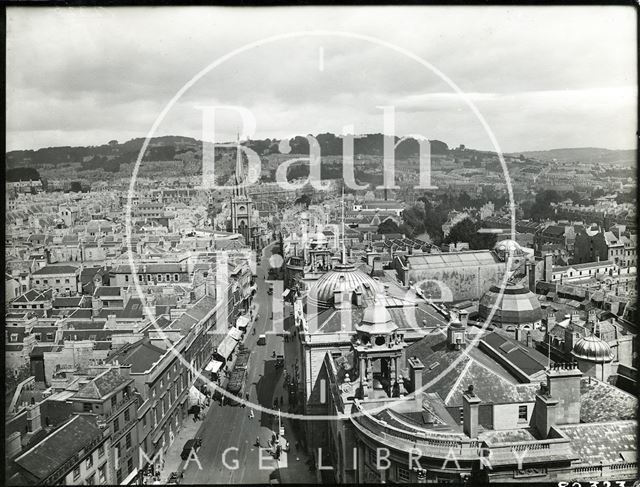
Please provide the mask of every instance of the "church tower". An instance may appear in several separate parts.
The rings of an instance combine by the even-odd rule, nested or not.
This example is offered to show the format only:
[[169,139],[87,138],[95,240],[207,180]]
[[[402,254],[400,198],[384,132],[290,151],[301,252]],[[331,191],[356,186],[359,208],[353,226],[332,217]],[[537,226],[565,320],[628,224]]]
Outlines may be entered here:
[[235,176],[233,193],[231,199],[231,230],[244,236],[245,243],[253,249],[257,249],[257,231],[255,222],[253,222],[253,203],[246,193],[245,181],[242,159],[242,153],[239,148],[240,142],[238,137],[237,145],[238,145],[236,161]]

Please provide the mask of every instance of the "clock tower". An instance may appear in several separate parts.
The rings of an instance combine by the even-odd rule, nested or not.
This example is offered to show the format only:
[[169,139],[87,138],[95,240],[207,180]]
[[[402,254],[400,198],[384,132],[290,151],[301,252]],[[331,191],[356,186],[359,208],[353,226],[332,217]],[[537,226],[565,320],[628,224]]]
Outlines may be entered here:
[[244,236],[245,243],[253,249],[257,249],[257,229],[253,219],[253,203],[251,199],[247,194],[244,179],[245,179],[242,161],[242,153],[239,148],[237,151],[234,187],[231,199],[231,230]]

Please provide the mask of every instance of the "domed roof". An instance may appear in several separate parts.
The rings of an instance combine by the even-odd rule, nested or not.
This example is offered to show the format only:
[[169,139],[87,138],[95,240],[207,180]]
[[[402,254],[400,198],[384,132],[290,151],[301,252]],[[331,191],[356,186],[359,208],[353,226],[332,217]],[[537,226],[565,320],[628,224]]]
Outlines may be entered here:
[[494,247],[494,251],[508,252],[512,252],[517,250],[521,250],[521,246],[515,240],[509,239],[505,239],[497,242]]
[[608,343],[594,335],[589,335],[579,340],[575,345],[571,353],[576,358],[593,362],[600,363],[610,362],[615,357]]
[[496,308],[491,321],[494,324],[499,326],[506,325],[516,325],[533,323],[542,320],[542,312],[541,307],[536,295],[521,284],[506,284],[502,297],[499,300],[500,286],[492,286],[481,298],[479,302],[479,317],[484,320],[489,317],[493,308]]
[[396,330],[398,327],[392,320],[392,318],[383,301],[381,295],[379,295],[372,304],[366,307],[361,323],[356,328],[356,330],[365,332],[369,334],[389,334]]
[[315,305],[320,309],[332,308],[334,301],[334,292],[340,290],[350,294],[357,289],[361,290],[364,297],[374,297],[378,292],[382,290],[380,284],[371,277],[363,272],[358,270],[352,264],[344,263],[336,265],[333,269],[322,276],[315,282],[309,291],[308,300],[310,304]]

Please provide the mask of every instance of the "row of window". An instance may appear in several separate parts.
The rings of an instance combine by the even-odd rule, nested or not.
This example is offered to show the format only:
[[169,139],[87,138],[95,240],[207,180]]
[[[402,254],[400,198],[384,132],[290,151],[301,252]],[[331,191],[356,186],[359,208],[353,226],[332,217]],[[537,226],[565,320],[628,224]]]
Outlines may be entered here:
[[[171,282],[171,274],[157,274],[155,277],[155,281],[160,282]],[[154,274],[138,274],[138,278],[139,282],[145,282],[154,281]],[[173,282],[179,282],[179,274],[173,274]],[[125,276],[125,282],[129,282],[129,276],[127,273]]]
[[[46,285],[49,284],[48,279],[43,279],[41,283]],[[61,279],[55,279],[55,283],[57,284],[61,284]],[[65,283],[68,284],[70,283],[70,279],[69,278],[65,278]],[[40,284],[40,280],[36,278],[35,282],[36,284]]]

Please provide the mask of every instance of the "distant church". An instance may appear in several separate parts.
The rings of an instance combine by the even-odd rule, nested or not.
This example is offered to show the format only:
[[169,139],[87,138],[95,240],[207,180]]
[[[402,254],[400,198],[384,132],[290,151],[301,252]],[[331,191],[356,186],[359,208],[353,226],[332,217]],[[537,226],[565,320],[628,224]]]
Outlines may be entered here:
[[244,183],[245,178],[242,161],[242,152],[237,150],[236,165],[234,186],[233,193],[231,197],[231,231],[243,235],[245,240],[246,245],[250,247],[254,250],[258,249],[259,236],[257,224],[254,220],[253,215],[254,210],[252,200],[248,197]]

